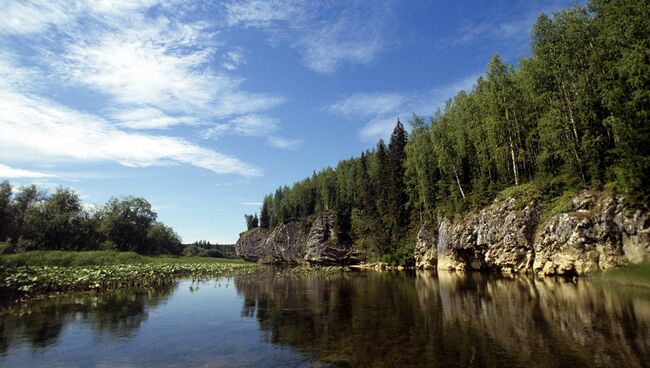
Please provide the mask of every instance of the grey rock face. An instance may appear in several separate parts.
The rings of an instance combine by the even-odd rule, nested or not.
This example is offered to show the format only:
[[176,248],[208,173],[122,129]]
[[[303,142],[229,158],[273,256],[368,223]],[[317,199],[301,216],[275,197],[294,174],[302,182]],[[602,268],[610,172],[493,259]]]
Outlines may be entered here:
[[549,219],[539,230],[535,242],[535,261],[533,265],[534,272],[546,275],[561,275],[582,274],[598,270],[605,270],[630,263],[637,263],[650,255],[649,223],[646,212],[627,210],[622,201],[608,193],[594,193],[583,191],[573,201],[573,211],[556,215]]
[[301,226],[300,222],[291,220],[286,223],[278,225],[270,234],[264,229],[253,229],[241,234],[235,248],[238,255],[245,259],[262,263],[283,264],[309,263],[322,264],[345,264],[358,263],[359,256],[351,246],[344,244],[340,244],[337,238],[335,228],[336,218],[333,213],[327,212],[315,218],[310,226]]
[[416,267],[423,269],[434,269],[437,267],[438,259],[438,252],[436,244],[435,245],[436,238],[432,232],[425,227],[422,227],[417,234],[417,240],[415,248],[415,257]]
[[454,222],[444,219],[440,222],[437,239],[418,240],[415,253],[418,268],[427,268],[434,253],[437,257],[437,268],[449,270],[468,270],[487,269],[505,272],[533,272],[545,275],[578,275],[597,270],[605,270],[632,262],[637,263],[650,256],[650,220],[645,212],[627,210],[621,199],[606,192],[583,191],[572,200],[572,211],[555,215],[540,225],[541,205],[536,201],[529,202],[523,209],[518,209],[514,199],[499,200],[478,212],[472,212],[459,221]]
[[525,272],[532,264],[534,255],[533,238],[539,220],[540,208],[538,201],[529,202],[523,209],[516,209],[516,200],[511,199],[499,202],[480,212],[477,240],[477,247],[483,250],[484,264],[489,268],[507,272]]
[[480,211],[468,214],[463,220],[453,223],[447,220],[442,221],[439,228],[439,236],[437,244],[438,260],[438,268],[452,270],[470,270],[489,269],[510,272],[522,272],[529,268],[532,262],[533,252],[532,240],[540,212],[538,203],[534,200],[521,210],[516,209],[516,203],[514,199],[499,201]]
[[242,233],[241,234],[235,245],[236,254],[240,257],[248,261],[255,262],[266,253],[264,248],[265,242],[268,237],[268,230],[261,228],[256,228]]

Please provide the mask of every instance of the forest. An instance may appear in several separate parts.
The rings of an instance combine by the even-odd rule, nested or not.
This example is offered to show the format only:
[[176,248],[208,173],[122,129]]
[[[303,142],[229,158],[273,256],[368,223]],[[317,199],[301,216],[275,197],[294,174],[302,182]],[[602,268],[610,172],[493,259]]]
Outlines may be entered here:
[[84,206],[79,194],[67,188],[59,187],[51,195],[34,185],[22,186],[14,194],[14,189],[7,180],[0,184],[0,241],[8,240],[9,246],[2,253],[37,250],[68,250],[72,251],[97,250],[131,251],[143,254],[180,254],[183,250],[180,236],[171,228],[156,220],[157,216],[150,203],[144,198],[128,196],[121,198],[110,198],[104,206]]
[[338,240],[353,244],[375,258],[404,264],[411,262],[416,232],[422,225],[432,225],[441,217],[453,218],[486,205],[504,193],[538,196],[547,202],[584,188],[615,190],[633,205],[647,207],[650,202],[650,9],[647,1],[625,0],[593,0],[586,6],[579,5],[548,15],[540,14],[531,32],[531,56],[520,59],[516,67],[505,63],[499,55],[492,56],[484,73],[469,92],[461,91],[428,118],[413,115],[409,130],[398,120],[388,143],[380,140],[374,149],[367,150],[358,157],[340,161],[335,168],[328,167],[290,186],[284,186],[265,196],[259,217],[246,215],[248,227],[272,228],[291,219],[309,221],[310,216],[327,211],[336,211]]

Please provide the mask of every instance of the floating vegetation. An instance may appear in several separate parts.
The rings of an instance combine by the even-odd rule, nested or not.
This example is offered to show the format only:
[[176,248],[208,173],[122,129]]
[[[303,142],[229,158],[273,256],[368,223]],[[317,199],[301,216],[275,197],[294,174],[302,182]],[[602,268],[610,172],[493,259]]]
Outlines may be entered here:
[[0,296],[5,300],[49,293],[55,293],[73,291],[83,291],[102,290],[114,288],[128,288],[155,287],[173,282],[176,277],[183,276],[189,276],[198,279],[251,274],[255,272],[255,264],[201,263],[186,264],[143,264],[131,265],[127,264],[115,265],[74,267],[40,266],[5,267],[0,270]]

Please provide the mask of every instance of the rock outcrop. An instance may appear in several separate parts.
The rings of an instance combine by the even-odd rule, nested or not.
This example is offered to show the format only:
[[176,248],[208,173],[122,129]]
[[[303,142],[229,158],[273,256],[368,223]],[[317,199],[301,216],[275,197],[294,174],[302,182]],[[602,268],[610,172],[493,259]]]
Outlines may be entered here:
[[573,199],[573,211],[556,215],[552,217],[539,228],[535,243],[535,261],[533,267],[534,272],[549,275],[582,274],[598,270],[607,270],[624,264],[640,262],[645,257],[650,255],[650,247],[648,236],[650,229],[647,213],[627,210],[621,200],[610,194],[604,193],[593,193],[585,191]]
[[534,232],[537,225],[540,209],[539,203],[535,201],[531,202],[522,209],[517,209],[515,199],[496,201],[490,206],[478,212],[469,214],[461,221],[453,223],[447,220],[443,220],[440,225],[437,244],[438,260],[437,268],[452,270],[474,270],[487,269],[511,272],[521,272],[531,267],[534,250],[532,243]]
[[607,192],[597,192],[583,191],[574,198],[572,211],[555,215],[540,224],[542,208],[540,203],[534,200],[519,209],[515,199],[496,200],[493,204],[479,211],[468,214],[462,220],[453,222],[443,218],[439,225],[437,239],[421,240],[419,235],[415,254],[417,267],[453,270],[475,270],[486,269],[507,272],[533,272],[545,275],[578,275],[597,270],[604,270],[630,263],[636,263],[650,256],[650,221],[646,212],[627,210],[622,200]]
[[[630,263],[637,263],[650,256],[650,218],[647,212],[627,208],[622,200],[609,192],[584,191],[573,198],[571,211],[552,215],[543,215],[543,205],[537,199],[521,204],[514,198],[499,199],[484,209],[467,214],[460,220],[439,219],[437,229],[431,226],[423,227],[417,235],[414,256],[417,268],[451,270],[488,270],[515,273],[536,273],[546,275],[579,275],[598,270],[605,270]],[[336,217],[332,212],[326,212],[303,223],[292,219],[270,231],[258,228],[242,233],[236,245],[236,253],[245,260],[272,263],[355,264],[364,258],[351,245],[339,243],[335,229]]]
[[275,227],[272,232],[261,228],[256,228],[242,233],[235,246],[236,253],[241,257],[247,260],[271,264],[298,264],[302,263],[325,264],[351,264],[359,262],[359,255],[349,244],[342,244],[338,241],[335,229],[336,217],[332,212],[327,212],[315,217],[311,223],[303,224],[296,220],[290,220]]
[[435,269],[438,261],[438,251],[436,243],[435,245],[436,238],[432,232],[426,227],[422,227],[417,234],[417,239],[415,249],[415,260],[417,265],[423,269]]

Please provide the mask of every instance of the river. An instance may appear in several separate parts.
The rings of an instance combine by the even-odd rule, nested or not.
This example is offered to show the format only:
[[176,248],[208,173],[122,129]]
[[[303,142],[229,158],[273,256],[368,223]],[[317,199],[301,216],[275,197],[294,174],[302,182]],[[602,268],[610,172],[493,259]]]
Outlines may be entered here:
[[460,273],[357,271],[317,276],[298,276],[292,273],[270,269],[257,277],[238,277],[199,281],[180,279],[173,284],[153,290],[117,290],[91,294],[73,294],[3,306],[0,315],[0,367],[11,367],[391,367],[650,367],[650,290],[614,286],[582,280]]

